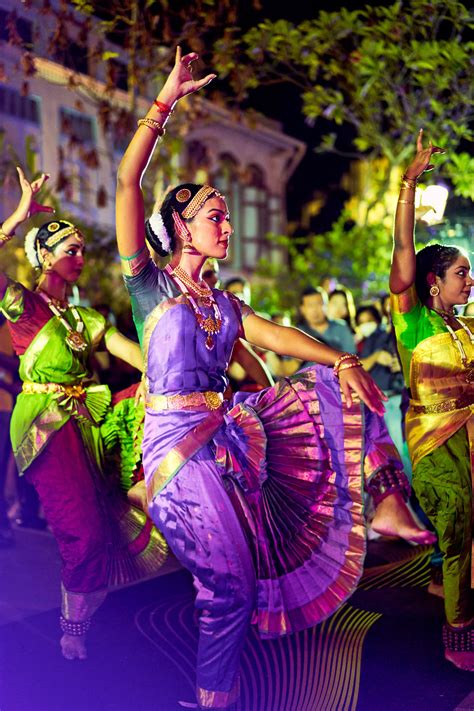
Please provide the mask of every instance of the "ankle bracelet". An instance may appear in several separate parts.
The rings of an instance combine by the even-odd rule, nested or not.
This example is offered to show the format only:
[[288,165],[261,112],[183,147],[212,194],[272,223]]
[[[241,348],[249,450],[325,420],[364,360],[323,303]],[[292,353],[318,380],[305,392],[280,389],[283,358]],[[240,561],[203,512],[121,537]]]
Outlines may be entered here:
[[60,620],[60,625],[63,632],[72,636],[80,636],[85,635],[88,631],[90,627],[91,621],[91,617],[83,621],[73,621],[66,619],[61,613]]

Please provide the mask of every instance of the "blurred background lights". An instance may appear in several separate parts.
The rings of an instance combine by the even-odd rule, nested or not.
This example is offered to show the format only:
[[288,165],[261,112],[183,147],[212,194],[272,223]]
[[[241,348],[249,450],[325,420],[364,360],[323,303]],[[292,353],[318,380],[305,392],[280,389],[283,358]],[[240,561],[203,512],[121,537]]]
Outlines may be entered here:
[[443,219],[445,209],[449,192],[445,186],[439,185],[430,185],[425,188],[418,187],[416,191],[415,200],[415,205],[417,212],[417,217],[428,225],[432,225],[440,223]]

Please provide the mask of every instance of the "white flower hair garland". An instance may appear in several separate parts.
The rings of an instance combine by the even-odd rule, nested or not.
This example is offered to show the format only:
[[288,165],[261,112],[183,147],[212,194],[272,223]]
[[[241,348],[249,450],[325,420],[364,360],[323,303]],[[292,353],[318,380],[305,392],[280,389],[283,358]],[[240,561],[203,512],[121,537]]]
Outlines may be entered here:
[[170,254],[171,250],[171,245],[169,236],[160,211],[159,211],[152,214],[148,220],[149,225],[152,231],[161,243],[163,250]]
[[28,260],[32,267],[37,268],[41,268],[41,262],[40,262],[37,249],[35,245],[36,241],[36,237],[40,228],[34,227],[27,233],[25,238],[24,245],[25,253]]

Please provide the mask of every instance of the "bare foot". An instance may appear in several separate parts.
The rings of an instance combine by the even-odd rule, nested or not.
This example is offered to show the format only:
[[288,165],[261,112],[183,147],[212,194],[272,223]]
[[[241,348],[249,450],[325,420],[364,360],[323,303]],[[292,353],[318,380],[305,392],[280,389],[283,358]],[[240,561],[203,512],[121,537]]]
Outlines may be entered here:
[[148,506],[146,486],[145,481],[141,480],[135,484],[128,490],[127,494],[127,498],[130,503],[134,506],[140,509],[149,516]]
[[85,635],[75,636],[64,633],[60,641],[62,653],[65,658],[69,660],[79,659],[84,661],[87,657],[87,652],[85,642]]
[[473,672],[474,670],[474,652],[459,652],[445,649],[445,658],[450,662],[460,669]]
[[444,588],[443,584],[441,584],[437,583],[432,580],[431,580],[428,586],[427,591],[428,593],[439,597],[444,599],[445,595],[444,594]]
[[399,492],[395,492],[382,500],[377,507],[372,523],[372,529],[382,535],[399,537],[416,544],[423,545],[433,544],[436,540],[436,534],[423,528],[417,523],[413,515],[407,505],[403,497]]

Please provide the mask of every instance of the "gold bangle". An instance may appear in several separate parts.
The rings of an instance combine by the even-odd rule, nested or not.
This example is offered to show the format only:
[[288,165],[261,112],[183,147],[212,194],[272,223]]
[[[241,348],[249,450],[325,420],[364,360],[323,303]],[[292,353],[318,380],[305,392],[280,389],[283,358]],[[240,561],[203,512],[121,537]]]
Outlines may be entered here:
[[165,130],[159,122],[154,119],[146,117],[138,120],[137,124],[140,128],[140,126],[144,125],[153,130],[157,132],[159,136],[164,136]]
[[417,179],[413,179],[409,178],[404,175],[403,175],[401,179],[401,187],[404,188],[416,189],[417,185]]
[[406,204],[413,205],[416,203],[413,201],[400,199],[399,198],[398,203],[402,204]]
[[1,228],[0,226],[0,244],[4,244],[11,240],[13,236],[14,235],[8,235],[2,230],[3,224]]
[[348,369],[356,367],[362,367],[362,364],[359,362],[353,362],[351,363],[343,363],[339,369],[338,370],[338,376],[341,371]]
[[335,362],[333,368],[333,372],[336,377],[338,377],[339,372],[343,366],[347,367],[346,360],[351,362],[355,361],[354,365],[361,365],[360,359],[359,359],[358,355],[349,353],[345,353],[338,357],[338,358]]

